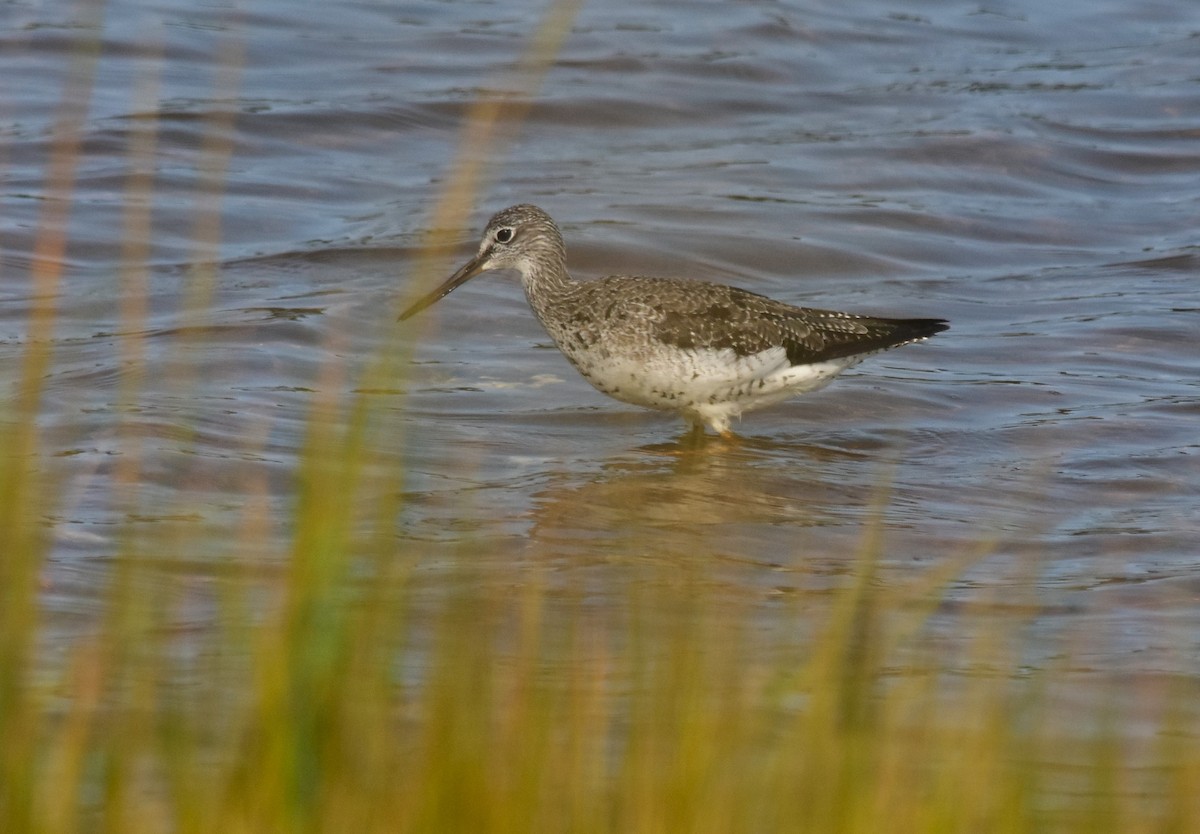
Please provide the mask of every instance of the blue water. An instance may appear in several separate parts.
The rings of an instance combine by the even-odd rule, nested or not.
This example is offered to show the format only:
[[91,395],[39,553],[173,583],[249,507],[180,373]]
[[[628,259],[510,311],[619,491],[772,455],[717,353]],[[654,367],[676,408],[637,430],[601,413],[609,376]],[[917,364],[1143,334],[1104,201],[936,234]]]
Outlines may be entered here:
[[[483,541],[498,583],[537,563],[586,586],[598,605],[616,604],[638,564],[680,564],[751,599],[844,586],[884,488],[885,583],[964,559],[946,595],[948,640],[957,610],[988,611],[1002,629],[1035,619],[1035,633],[1092,632],[1091,663],[1121,675],[1197,675],[1200,577],[1200,246],[1200,5],[1180,2],[675,2],[596,4],[582,8],[521,125],[486,148],[487,176],[443,263],[445,275],[470,254],[485,217],[510,202],[536,202],[560,220],[577,275],[640,272],[726,281],[791,302],[883,315],[948,317],[953,329],[928,342],[874,358],[818,394],[746,417],[740,446],[715,453],[680,455],[681,422],[607,400],[579,379],[538,328],[511,277],[480,278],[398,332],[394,313],[436,279],[413,268],[436,202],[461,157],[463,120],[480,93],[504,82],[544,7],[526,3],[110,3],[95,20],[67,5],[16,1],[0,12],[0,316],[0,384],[13,386],[28,341],[33,253],[48,204],[69,200],[68,245],[41,419],[45,462],[63,479],[46,579],[48,612],[65,626],[86,621],[123,523],[179,528],[183,571],[208,576],[204,542],[243,523],[248,506],[263,508],[268,532],[246,559],[282,559],[306,414],[323,384],[353,389],[367,360],[398,336],[405,370],[377,398],[394,429],[376,439],[381,460],[406,460],[406,501],[394,532],[397,549],[420,545],[430,566],[461,559],[461,541]],[[94,43],[101,45],[82,112],[82,152],[70,191],[55,195],[47,176],[63,95]],[[146,204],[146,319],[130,322],[129,210]],[[128,435],[141,439],[138,487],[113,487]],[[133,340],[146,352],[146,377],[134,403],[123,400]],[[134,171],[152,173],[152,196],[130,190]]]

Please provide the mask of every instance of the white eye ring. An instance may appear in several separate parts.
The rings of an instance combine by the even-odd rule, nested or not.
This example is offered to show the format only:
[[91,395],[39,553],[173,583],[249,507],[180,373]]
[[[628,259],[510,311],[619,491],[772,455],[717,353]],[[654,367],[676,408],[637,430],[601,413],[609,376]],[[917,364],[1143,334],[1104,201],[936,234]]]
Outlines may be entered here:
[[506,244],[512,241],[515,233],[513,228],[509,227],[504,227],[497,230],[494,236],[495,240],[499,243]]

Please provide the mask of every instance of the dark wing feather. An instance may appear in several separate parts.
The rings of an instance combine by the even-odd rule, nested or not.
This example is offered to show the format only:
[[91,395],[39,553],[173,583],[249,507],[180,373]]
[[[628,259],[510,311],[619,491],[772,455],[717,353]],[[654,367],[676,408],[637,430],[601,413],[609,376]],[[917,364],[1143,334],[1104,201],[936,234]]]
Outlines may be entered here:
[[748,356],[782,346],[791,365],[805,364],[870,353],[924,339],[949,327],[942,319],[889,319],[854,315],[827,310],[795,307],[745,290],[724,285],[674,279],[614,276],[580,284],[576,291],[582,296],[572,306],[573,312],[563,325],[573,332],[618,332],[647,329],[656,340],[682,350],[705,349],[729,349],[739,356]]
[[729,349],[739,356],[752,355],[774,347],[784,347],[790,365],[819,362],[883,350],[926,338],[947,329],[949,325],[940,319],[893,319],[859,316],[827,310],[794,307],[748,291],[717,285],[703,285],[702,303],[697,305],[675,305],[663,310],[655,327],[655,336],[665,343],[684,349],[704,348]]

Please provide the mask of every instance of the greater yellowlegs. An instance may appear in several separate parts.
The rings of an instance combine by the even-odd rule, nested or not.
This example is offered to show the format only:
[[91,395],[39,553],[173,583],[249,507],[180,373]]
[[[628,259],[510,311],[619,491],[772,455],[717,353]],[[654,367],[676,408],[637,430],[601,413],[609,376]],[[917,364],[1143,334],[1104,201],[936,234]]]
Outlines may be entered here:
[[549,335],[574,367],[598,390],[626,403],[680,414],[698,436],[706,425],[728,439],[731,420],[748,411],[826,386],[840,372],[881,351],[925,339],[949,327],[943,319],[887,319],[788,305],[736,287],[698,281],[621,275],[586,281],[575,280],[567,273],[564,241],[558,227],[542,209],[531,205],[516,205],[498,212],[488,222],[477,254],[438,288],[407,308],[399,317],[402,321],[425,309],[483,271],[509,268],[519,272],[529,305]]

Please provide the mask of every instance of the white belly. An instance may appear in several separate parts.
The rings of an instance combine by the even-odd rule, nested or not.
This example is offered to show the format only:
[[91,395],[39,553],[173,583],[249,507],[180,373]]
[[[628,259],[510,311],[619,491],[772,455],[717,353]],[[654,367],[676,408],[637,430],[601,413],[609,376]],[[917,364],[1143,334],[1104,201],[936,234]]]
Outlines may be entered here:
[[738,356],[730,349],[708,349],[645,351],[638,355],[613,356],[601,350],[582,351],[568,356],[582,374],[597,389],[622,401],[648,408],[678,412],[695,424],[706,424],[719,431],[728,430],[729,420],[745,411],[783,401],[793,396],[825,387],[840,372],[860,362],[866,355],[847,357],[811,364],[790,366],[782,346],[747,356]]

